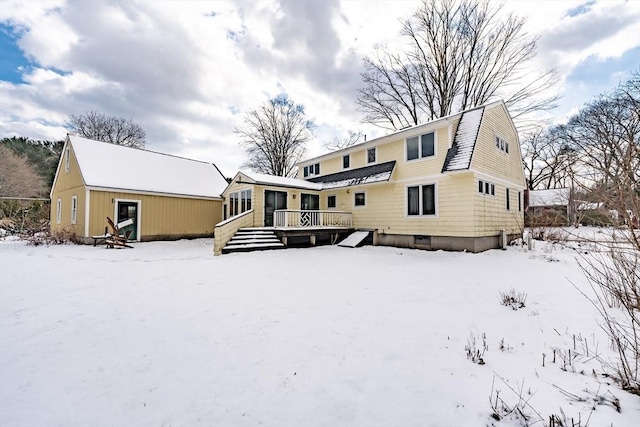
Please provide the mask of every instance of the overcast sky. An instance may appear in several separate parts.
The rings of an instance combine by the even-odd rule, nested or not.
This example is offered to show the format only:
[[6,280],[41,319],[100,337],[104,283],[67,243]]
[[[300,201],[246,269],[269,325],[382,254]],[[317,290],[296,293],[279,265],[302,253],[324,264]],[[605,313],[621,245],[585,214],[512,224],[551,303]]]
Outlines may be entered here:
[[[377,44],[392,44],[398,41],[400,21],[418,7],[420,1],[307,1],[299,0],[261,1],[62,1],[0,0],[0,137],[18,135],[36,139],[59,140],[67,134],[63,126],[69,115],[91,110],[133,119],[147,131],[147,149],[216,163],[226,176],[234,175],[246,157],[233,130],[242,123],[243,113],[276,95],[285,94],[306,107],[307,115],[316,122],[315,139],[309,146],[310,156],[322,153],[322,143],[351,130],[365,132],[370,140],[384,132],[362,124],[354,102],[364,56]],[[556,90],[563,98],[553,117],[559,121],[601,92],[611,89],[640,67],[640,0],[561,1],[533,1],[507,0],[502,12],[514,11],[528,18],[527,31],[540,37],[533,73],[548,67],[557,67],[562,78]]]

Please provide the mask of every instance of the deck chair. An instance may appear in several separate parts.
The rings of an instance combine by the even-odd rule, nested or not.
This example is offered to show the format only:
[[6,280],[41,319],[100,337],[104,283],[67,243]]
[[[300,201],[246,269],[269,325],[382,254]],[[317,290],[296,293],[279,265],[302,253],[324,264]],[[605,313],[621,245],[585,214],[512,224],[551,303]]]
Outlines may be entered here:
[[134,222],[130,219],[122,222],[116,225],[111,219],[112,218],[107,217],[107,222],[112,232],[110,237],[106,240],[106,248],[133,248],[133,246],[128,245],[127,242],[132,232],[131,230],[127,230],[123,235],[121,232],[121,228],[133,223]]

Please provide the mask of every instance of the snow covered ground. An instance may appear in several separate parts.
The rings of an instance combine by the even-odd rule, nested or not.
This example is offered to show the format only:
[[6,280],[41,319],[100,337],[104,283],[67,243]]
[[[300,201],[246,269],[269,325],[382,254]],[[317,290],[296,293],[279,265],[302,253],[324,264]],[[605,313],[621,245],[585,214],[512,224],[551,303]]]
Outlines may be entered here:
[[[523,420],[513,415],[497,421],[490,417],[496,396],[515,407],[521,394],[529,403],[520,407],[534,425],[545,425],[553,413],[593,426],[632,426],[640,421],[640,398],[623,391],[602,374],[601,365],[593,358],[594,352],[605,358],[613,355],[590,304],[573,285],[588,289],[574,259],[583,247],[538,242],[531,253],[519,248],[478,254],[433,252],[382,247],[345,248],[322,247],[212,256],[212,240],[140,243],[134,249],[114,250],[74,245],[35,247],[14,241],[0,242],[0,426],[258,426],[367,426],[520,425]],[[513,289],[527,294],[526,307],[516,310],[500,305],[500,293]],[[485,337],[487,346],[483,366],[468,360],[465,348],[472,337],[481,351]],[[614,407],[617,398],[622,412],[618,413]]]

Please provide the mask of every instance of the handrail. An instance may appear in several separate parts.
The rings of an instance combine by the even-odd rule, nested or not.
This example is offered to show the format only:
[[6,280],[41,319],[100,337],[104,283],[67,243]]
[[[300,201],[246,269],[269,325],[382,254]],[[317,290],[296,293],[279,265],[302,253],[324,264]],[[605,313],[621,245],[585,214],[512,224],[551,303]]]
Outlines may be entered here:
[[229,218],[215,225],[214,232],[214,255],[218,255],[222,254],[222,249],[231,239],[240,228],[253,226],[254,216],[254,211],[252,209],[237,215]]
[[352,227],[352,213],[346,211],[324,210],[278,210],[274,211],[274,227]]

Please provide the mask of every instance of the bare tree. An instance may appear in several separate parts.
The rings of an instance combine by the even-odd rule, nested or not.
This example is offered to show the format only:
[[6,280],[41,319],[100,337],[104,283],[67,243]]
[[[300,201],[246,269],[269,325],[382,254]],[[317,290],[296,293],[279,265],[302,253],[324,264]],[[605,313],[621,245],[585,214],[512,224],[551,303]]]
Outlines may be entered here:
[[5,145],[0,145],[0,196],[7,197],[25,198],[46,196],[47,192],[47,188],[44,178],[38,174],[35,168],[27,159],[16,154]]
[[348,131],[347,136],[340,138],[336,137],[329,141],[324,143],[323,147],[332,151],[343,149],[354,145],[363,140],[366,140],[366,137],[362,132]]
[[583,108],[564,125],[559,128],[562,137],[577,155],[575,165],[577,172],[576,185],[580,186],[583,192],[591,194],[608,209],[616,211],[623,223],[630,223],[632,215],[639,216],[640,209],[640,73],[635,73],[628,81],[622,84],[612,92],[603,95]]
[[529,37],[524,30],[525,20],[512,14],[503,19],[497,15],[502,6],[485,0],[423,0],[422,6],[403,24],[401,34],[408,43],[407,51],[392,53],[379,46],[372,57],[363,59],[365,71],[361,74],[364,85],[358,92],[356,103],[364,116],[363,121],[388,129],[396,130],[486,103],[493,99],[504,98],[514,118],[524,122],[528,113],[554,108],[556,95],[544,96],[545,91],[554,85],[557,79],[555,70],[548,70],[536,76],[524,72],[526,66],[535,55],[537,39]]
[[301,160],[306,152],[306,144],[312,137],[313,121],[306,118],[304,108],[301,104],[296,104],[285,95],[280,95],[262,104],[259,108],[250,111],[245,115],[243,127],[234,129],[236,133],[240,135],[249,158],[243,165],[257,172],[281,176],[289,176],[293,174],[295,165]]
[[113,116],[109,116],[96,111],[88,111],[79,115],[71,115],[66,127],[69,132],[80,136],[109,143],[131,147],[144,149],[146,142],[146,133],[143,128],[129,119]]
[[575,174],[574,166],[577,154],[561,136],[557,128],[545,128],[541,126],[536,126],[524,133],[521,140],[523,163],[528,189],[547,189],[572,187]]

